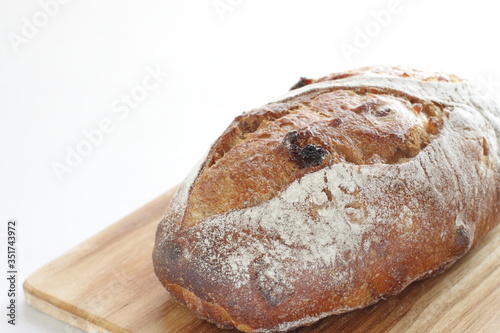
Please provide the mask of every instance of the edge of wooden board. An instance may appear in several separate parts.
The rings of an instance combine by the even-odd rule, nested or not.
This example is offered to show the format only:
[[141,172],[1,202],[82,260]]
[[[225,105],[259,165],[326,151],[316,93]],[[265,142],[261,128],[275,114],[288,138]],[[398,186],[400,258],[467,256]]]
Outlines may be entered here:
[[[128,333],[129,331],[123,329],[114,324],[96,316],[82,309],[70,305],[66,303],[53,298],[36,288],[32,282],[38,275],[51,270],[51,267],[57,266],[61,261],[68,260],[68,258],[79,254],[83,251],[89,251],[89,245],[93,244],[105,235],[118,235],[136,228],[137,223],[130,223],[130,220],[149,211],[153,208],[161,207],[164,209],[173,196],[179,186],[176,186],[170,190],[121,219],[107,227],[61,255],[36,270],[24,281],[23,286],[26,303],[38,310],[52,317],[90,333],[110,333],[119,332]],[[71,309],[71,311],[64,310]]]
[[26,303],[34,308],[39,310],[48,315],[65,323],[78,328],[86,332],[91,333],[114,333],[100,326],[98,326],[83,318],[73,313],[69,312],[58,306],[44,300],[36,296],[37,292],[32,286],[25,282],[23,286],[25,290],[25,299]]

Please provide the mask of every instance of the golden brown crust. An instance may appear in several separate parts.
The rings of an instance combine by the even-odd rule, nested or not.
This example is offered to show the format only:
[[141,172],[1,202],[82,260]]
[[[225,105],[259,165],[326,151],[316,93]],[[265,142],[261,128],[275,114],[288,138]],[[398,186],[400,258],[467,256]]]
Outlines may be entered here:
[[386,68],[369,68],[331,76],[331,81],[309,84],[277,101],[238,117],[213,146],[204,162],[181,187],[158,229],[153,256],[155,271],[161,282],[174,296],[201,317],[224,327],[235,327],[246,332],[264,332],[283,331],[311,323],[330,314],[338,314],[368,305],[400,291],[412,282],[442,271],[471,249],[483,235],[500,222],[500,132],[498,104],[479,95],[467,83],[461,83],[453,76],[440,76],[420,72]]
[[[372,89],[340,90],[308,94],[293,102],[271,104],[262,109],[237,117],[213,147],[207,158],[208,162],[202,170],[192,189],[183,225],[191,225],[209,216],[231,210],[249,207],[270,199],[292,182],[306,174],[336,163],[351,163],[359,165],[382,163],[400,163],[414,156],[429,143],[437,133],[445,111],[433,102],[422,100],[391,91]],[[292,150],[288,145],[287,134],[296,132],[295,146],[302,147],[313,145],[327,152],[316,165],[305,165],[291,156]]]
[[316,80],[303,77],[291,88],[291,91],[313,83],[337,80],[358,76],[367,77],[373,76],[407,78],[416,79],[423,81],[444,82],[462,82],[463,80],[456,76],[451,74],[435,72],[427,72],[401,66],[370,66],[339,73],[333,73]]
[[341,73],[337,73],[331,74],[317,80],[316,82],[321,82],[341,79],[354,76],[379,76],[388,77],[411,78],[423,81],[446,82],[461,82],[463,80],[452,74],[433,72],[426,72],[411,68],[400,66],[373,66],[369,67],[365,67]]

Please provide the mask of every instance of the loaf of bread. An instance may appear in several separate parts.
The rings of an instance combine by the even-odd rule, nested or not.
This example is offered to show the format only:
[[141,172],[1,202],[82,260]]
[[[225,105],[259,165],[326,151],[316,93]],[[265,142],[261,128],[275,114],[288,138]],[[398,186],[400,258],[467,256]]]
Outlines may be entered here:
[[224,328],[236,328],[245,332],[284,332],[334,314],[339,314],[365,307],[400,291],[415,281],[442,272],[466,253],[491,229],[500,222],[500,105],[474,85],[454,76],[395,67],[371,67],[327,76],[318,80],[302,79],[283,97],[262,107],[236,117],[182,184],[170,203],[157,231],[153,259],[156,275],[171,295],[199,316]]

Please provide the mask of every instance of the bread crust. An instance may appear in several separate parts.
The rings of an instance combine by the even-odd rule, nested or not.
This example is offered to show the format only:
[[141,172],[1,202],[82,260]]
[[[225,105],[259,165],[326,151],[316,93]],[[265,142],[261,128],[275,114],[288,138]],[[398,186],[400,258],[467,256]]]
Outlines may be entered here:
[[452,76],[395,68],[376,67],[331,75],[292,91],[276,101],[237,117],[183,183],[170,204],[157,230],[153,259],[155,271],[160,281],[178,301],[185,304],[198,315],[225,328],[234,327],[246,332],[281,332],[312,323],[328,315],[342,313],[366,306],[399,292],[412,282],[427,277],[448,267],[471,249],[486,233],[500,222],[500,107],[495,101],[483,95],[471,84]]

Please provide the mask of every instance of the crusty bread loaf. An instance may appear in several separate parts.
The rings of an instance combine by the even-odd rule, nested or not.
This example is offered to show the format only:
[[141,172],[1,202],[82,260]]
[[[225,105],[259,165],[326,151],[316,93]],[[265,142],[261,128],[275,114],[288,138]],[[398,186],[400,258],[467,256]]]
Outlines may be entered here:
[[226,328],[235,327],[244,332],[268,332],[285,331],[314,322],[328,315],[342,313],[366,306],[399,292],[412,282],[443,271],[473,247],[477,241],[500,221],[500,106],[469,83],[454,76],[393,67],[376,67],[329,75],[319,80],[301,79],[287,95],[271,103],[237,117],[211,148],[207,155],[181,185],[158,228],[153,256],[155,271],[160,281],[178,301],[185,304],[199,316]]

